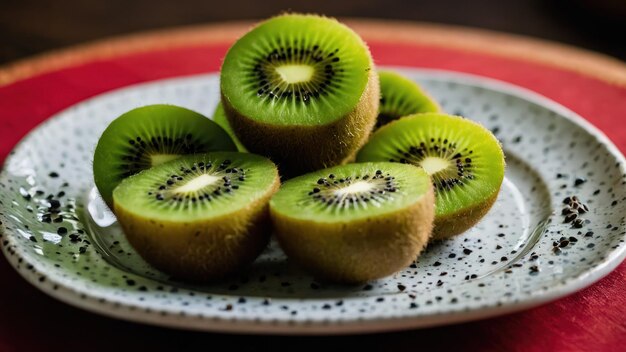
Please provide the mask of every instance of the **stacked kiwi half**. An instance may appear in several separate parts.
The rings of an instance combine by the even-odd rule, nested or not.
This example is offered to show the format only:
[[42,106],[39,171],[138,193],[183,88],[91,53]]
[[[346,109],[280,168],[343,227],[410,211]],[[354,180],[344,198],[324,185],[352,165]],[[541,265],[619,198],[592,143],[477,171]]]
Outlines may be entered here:
[[444,239],[462,233],[481,219],[495,202],[504,176],[504,155],[497,139],[486,128],[468,119],[443,113],[436,101],[416,83],[393,71],[377,71],[367,45],[355,32],[335,19],[309,14],[284,14],[261,22],[233,44],[225,56],[220,75],[221,96],[212,120],[196,112],[172,105],[149,105],[132,110],[115,119],[105,130],[96,147],[93,166],[95,184],[105,202],[111,207],[130,243],[153,266],[177,278],[194,281],[212,281],[244,270],[264,249],[273,233],[290,260],[321,279],[346,283],[359,283],[393,274],[413,262],[430,241]]

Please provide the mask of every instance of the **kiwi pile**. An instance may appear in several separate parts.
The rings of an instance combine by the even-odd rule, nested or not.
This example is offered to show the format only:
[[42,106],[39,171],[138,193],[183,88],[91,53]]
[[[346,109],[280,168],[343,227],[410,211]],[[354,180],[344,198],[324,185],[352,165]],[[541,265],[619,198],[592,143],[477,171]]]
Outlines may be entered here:
[[323,280],[345,283],[360,283],[393,274],[413,262],[430,241],[445,239],[462,233],[479,221],[494,204],[504,177],[505,161],[500,144],[491,132],[474,121],[442,112],[438,103],[416,83],[392,71],[377,71],[366,43],[352,30],[335,19],[309,14],[283,14],[260,23],[234,43],[225,56],[220,74],[220,100],[212,120],[195,112],[172,105],[149,105],[132,110],[115,119],[105,130],[96,147],[93,165],[94,181],[102,197],[115,214],[130,243],[144,259],[157,268],[177,278],[192,281],[211,281],[242,271],[257,258],[273,234],[290,260]]

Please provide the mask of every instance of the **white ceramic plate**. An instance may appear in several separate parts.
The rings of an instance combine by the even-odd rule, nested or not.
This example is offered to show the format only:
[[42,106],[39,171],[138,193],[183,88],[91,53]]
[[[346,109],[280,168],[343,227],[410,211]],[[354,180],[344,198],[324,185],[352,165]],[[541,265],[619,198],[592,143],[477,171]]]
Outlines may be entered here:
[[[22,276],[43,291],[69,304],[110,316],[154,324],[205,330],[268,333],[349,333],[414,328],[477,319],[535,306],[588,286],[615,268],[624,258],[626,179],[623,156],[602,133],[567,109],[529,91],[480,77],[442,71],[399,69],[432,93],[446,111],[476,119],[492,130],[503,143],[508,162],[505,182],[495,206],[477,226],[457,238],[431,245],[415,264],[392,276],[361,286],[339,286],[320,283],[290,264],[274,242],[246,274],[219,284],[197,286],[176,282],[145,264],[126,242],[110,211],[100,202],[93,187],[91,161],[97,138],[112,119],[131,108],[152,103],[168,103],[180,105],[211,116],[218,98],[218,77],[213,74],[164,80],[124,88],[92,98],[59,113],[31,132],[11,153],[0,176],[0,220],[4,228],[0,240],[5,255]],[[588,207],[577,226],[563,221],[564,198],[575,196]]]

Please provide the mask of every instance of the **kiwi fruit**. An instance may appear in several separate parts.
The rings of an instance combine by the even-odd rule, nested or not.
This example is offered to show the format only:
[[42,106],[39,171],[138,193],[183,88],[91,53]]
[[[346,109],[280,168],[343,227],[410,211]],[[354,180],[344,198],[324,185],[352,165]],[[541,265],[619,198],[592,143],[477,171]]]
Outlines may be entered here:
[[427,113],[407,116],[383,126],[372,135],[369,142],[358,152],[357,161],[387,161],[420,166],[431,176],[436,194],[436,213],[433,239],[444,239],[464,232],[484,216],[495,202],[504,177],[505,165],[504,155],[499,142],[491,132],[479,124],[463,117],[436,113]]
[[405,77],[394,71],[384,70],[379,70],[380,92],[380,105],[376,125],[376,129],[388,123],[401,117],[413,114],[431,112],[438,112],[441,110],[437,102],[432,98],[415,82]]
[[300,176],[286,181],[270,202],[270,213],[278,241],[290,259],[304,267],[321,279],[344,283],[359,283],[389,275],[409,265],[425,246],[430,236],[434,217],[434,191],[428,174],[422,169],[414,166],[387,162],[373,162],[341,165]]
[[96,187],[107,204],[112,207],[112,192],[122,179],[135,174],[140,171],[187,154],[215,151],[236,151],[236,146],[226,132],[217,124],[201,114],[178,106],[157,104],[141,107],[128,111],[117,118],[105,129],[98,142],[94,153],[93,170]]
[[247,152],[247,150],[238,138],[232,129],[225,114],[221,101],[217,106],[214,112],[213,117],[213,121],[222,127],[229,135],[240,152]]
[[374,126],[379,104],[379,88],[378,76],[368,48],[361,38],[352,30],[334,19],[315,15],[285,14],[267,20],[259,24],[238,40],[228,51],[221,69],[221,97],[226,116],[235,133],[249,151],[266,156],[276,162],[284,175],[291,176],[350,161],[365,142]]
[[114,211],[121,226],[130,243],[144,259],[156,268],[177,278],[195,281],[204,281],[216,279],[237,271],[253,261],[267,244],[271,231],[267,202],[280,185],[278,173],[274,164],[266,158],[254,154],[231,152],[212,152],[204,154],[187,155],[140,172],[121,181],[113,192]]

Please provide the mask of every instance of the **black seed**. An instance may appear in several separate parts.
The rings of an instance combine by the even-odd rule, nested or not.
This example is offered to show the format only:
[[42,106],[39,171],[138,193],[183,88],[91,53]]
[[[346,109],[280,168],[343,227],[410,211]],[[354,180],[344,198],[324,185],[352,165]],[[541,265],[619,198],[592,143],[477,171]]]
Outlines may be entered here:
[[573,221],[577,218],[577,214],[574,213],[572,214],[567,215],[564,219],[564,223],[568,223]]
[[574,213],[574,210],[573,209],[569,207],[565,207],[565,209],[564,207],[561,213],[563,215],[568,215]]
[[580,218],[577,218],[573,223],[573,227],[576,228],[582,228],[584,224],[584,220]]

